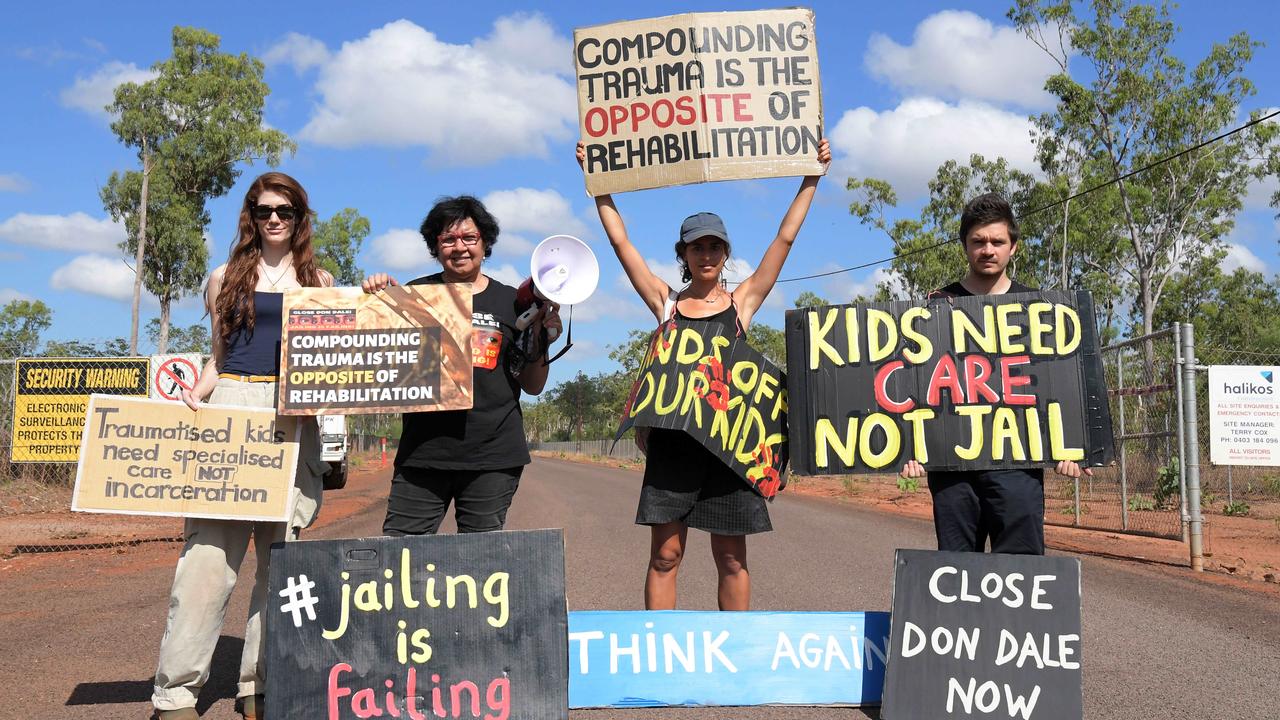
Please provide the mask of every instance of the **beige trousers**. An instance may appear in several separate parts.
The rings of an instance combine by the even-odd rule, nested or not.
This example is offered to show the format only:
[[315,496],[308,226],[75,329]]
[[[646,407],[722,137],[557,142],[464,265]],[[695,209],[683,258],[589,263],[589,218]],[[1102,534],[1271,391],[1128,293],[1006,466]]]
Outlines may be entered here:
[[[241,657],[237,698],[265,692],[263,622],[269,574],[269,547],[276,542],[296,540],[300,529],[310,526],[318,513],[322,495],[322,479],[329,466],[320,459],[319,433],[315,421],[303,420],[290,523],[233,521],[196,518],[186,519],[185,544],[177,564],[171,593],[166,629],[162,639],[152,701],[156,710],[171,710],[195,706],[199,691],[208,678],[214,650],[222,631],[227,606],[251,538],[257,555],[257,565]],[[276,401],[276,383],[246,383],[220,378],[208,402],[216,404],[274,408]]]

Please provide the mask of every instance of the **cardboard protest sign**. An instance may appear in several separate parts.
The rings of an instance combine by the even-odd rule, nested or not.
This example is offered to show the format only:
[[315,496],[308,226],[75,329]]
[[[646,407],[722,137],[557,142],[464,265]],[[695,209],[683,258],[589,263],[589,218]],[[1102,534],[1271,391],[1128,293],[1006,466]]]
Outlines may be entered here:
[[267,713],[277,720],[351,720],[370,717],[423,718],[517,718],[543,720],[567,718],[567,633],[563,536],[560,530],[525,531],[290,542],[272,547],[266,619]]
[[1090,294],[1040,291],[1033,293],[819,307],[787,312],[786,320],[791,436],[795,471],[808,474],[896,470],[912,458],[931,470],[971,470],[1052,465],[1063,459],[1096,466],[1113,461],[1114,442]]
[[11,453],[10,462],[73,462],[77,460],[90,394],[96,393],[138,397],[148,397],[151,382],[149,358],[66,358],[16,359]]
[[788,457],[786,377],[777,367],[720,323],[704,322],[685,324],[666,322],[654,331],[625,408],[615,441],[632,427],[680,429],[697,439],[766,498],[771,498],[785,486],[785,471]]
[[71,509],[77,511],[263,521],[287,521],[298,455],[298,422],[292,418],[277,418],[275,410],[237,406],[203,405],[195,412],[180,403],[94,394],[89,400]]
[[891,720],[949,717],[1019,718],[1023,720],[1079,720],[1083,717],[1080,566],[1077,558],[897,550],[889,660],[880,718]]
[[823,174],[816,157],[824,127],[813,13],[805,8],[743,12],[694,13],[579,28],[574,33],[580,136],[586,144],[585,175],[590,195],[717,180]]
[[880,702],[888,649],[889,613],[880,612],[697,612],[612,611],[569,613],[569,704],[571,708],[610,707],[798,705],[874,705]]
[[472,309],[469,283],[445,283],[433,285],[392,286],[371,295],[358,288],[299,288],[285,292],[279,399],[279,413],[287,415],[314,415],[322,413],[361,414],[467,409],[472,408]]
[[1218,465],[1280,466],[1280,366],[1210,366],[1208,372],[1208,391],[1211,462]]

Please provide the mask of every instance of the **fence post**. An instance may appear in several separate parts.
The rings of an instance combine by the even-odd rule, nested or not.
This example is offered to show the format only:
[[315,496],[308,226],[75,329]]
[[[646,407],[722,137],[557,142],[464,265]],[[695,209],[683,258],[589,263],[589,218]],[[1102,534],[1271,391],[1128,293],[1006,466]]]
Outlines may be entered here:
[[1203,524],[1200,505],[1200,478],[1197,399],[1196,386],[1196,363],[1194,343],[1194,327],[1190,322],[1181,325],[1183,341],[1182,375],[1183,381],[1183,408],[1185,428],[1186,470],[1186,501],[1189,513],[1189,533],[1190,563],[1193,571],[1203,571]]
[[[1126,447],[1126,439],[1122,439],[1119,444],[1119,459],[1121,506],[1122,530],[1127,531],[1129,523],[1128,510]],[[1125,387],[1123,359],[1124,349],[1122,348],[1116,353],[1118,394],[1117,399],[1121,438],[1127,438],[1127,430],[1125,418],[1125,395],[1123,391]]]
[[1187,449],[1185,427],[1186,419],[1184,401],[1184,386],[1182,370],[1183,354],[1183,341],[1181,327],[1182,323],[1174,323],[1175,361],[1176,410],[1177,414],[1178,467],[1179,491],[1182,532],[1182,539],[1185,544],[1190,542],[1186,476],[1187,458],[1186,453]]

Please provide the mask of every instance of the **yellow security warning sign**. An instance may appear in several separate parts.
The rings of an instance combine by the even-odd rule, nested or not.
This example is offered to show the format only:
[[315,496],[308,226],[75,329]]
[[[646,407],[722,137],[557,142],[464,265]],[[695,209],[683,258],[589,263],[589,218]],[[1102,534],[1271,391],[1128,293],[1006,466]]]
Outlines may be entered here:
[[136,358],[59,358],[17,359],[14,404],[11,462],[77,462],[90,393],[145,397],[150,393],[150,358]]

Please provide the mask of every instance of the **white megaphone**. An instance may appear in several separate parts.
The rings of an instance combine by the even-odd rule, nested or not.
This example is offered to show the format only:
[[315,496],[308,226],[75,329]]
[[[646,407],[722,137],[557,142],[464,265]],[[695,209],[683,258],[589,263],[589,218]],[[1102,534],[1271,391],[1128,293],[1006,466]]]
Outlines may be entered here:
[[[599,281],[599,266],[594,254],[586,243],[570,235],[555,235],[542,240],[531,254],[530,275],[517,289],[516,306],[520,314],[516,324],[518,330],[523,331],[529,324],[541,303],[548,300],[561,305],[572,305],[585,301],[594,291]],[[548,342],[556,340],[557,334],[548,336]]]

